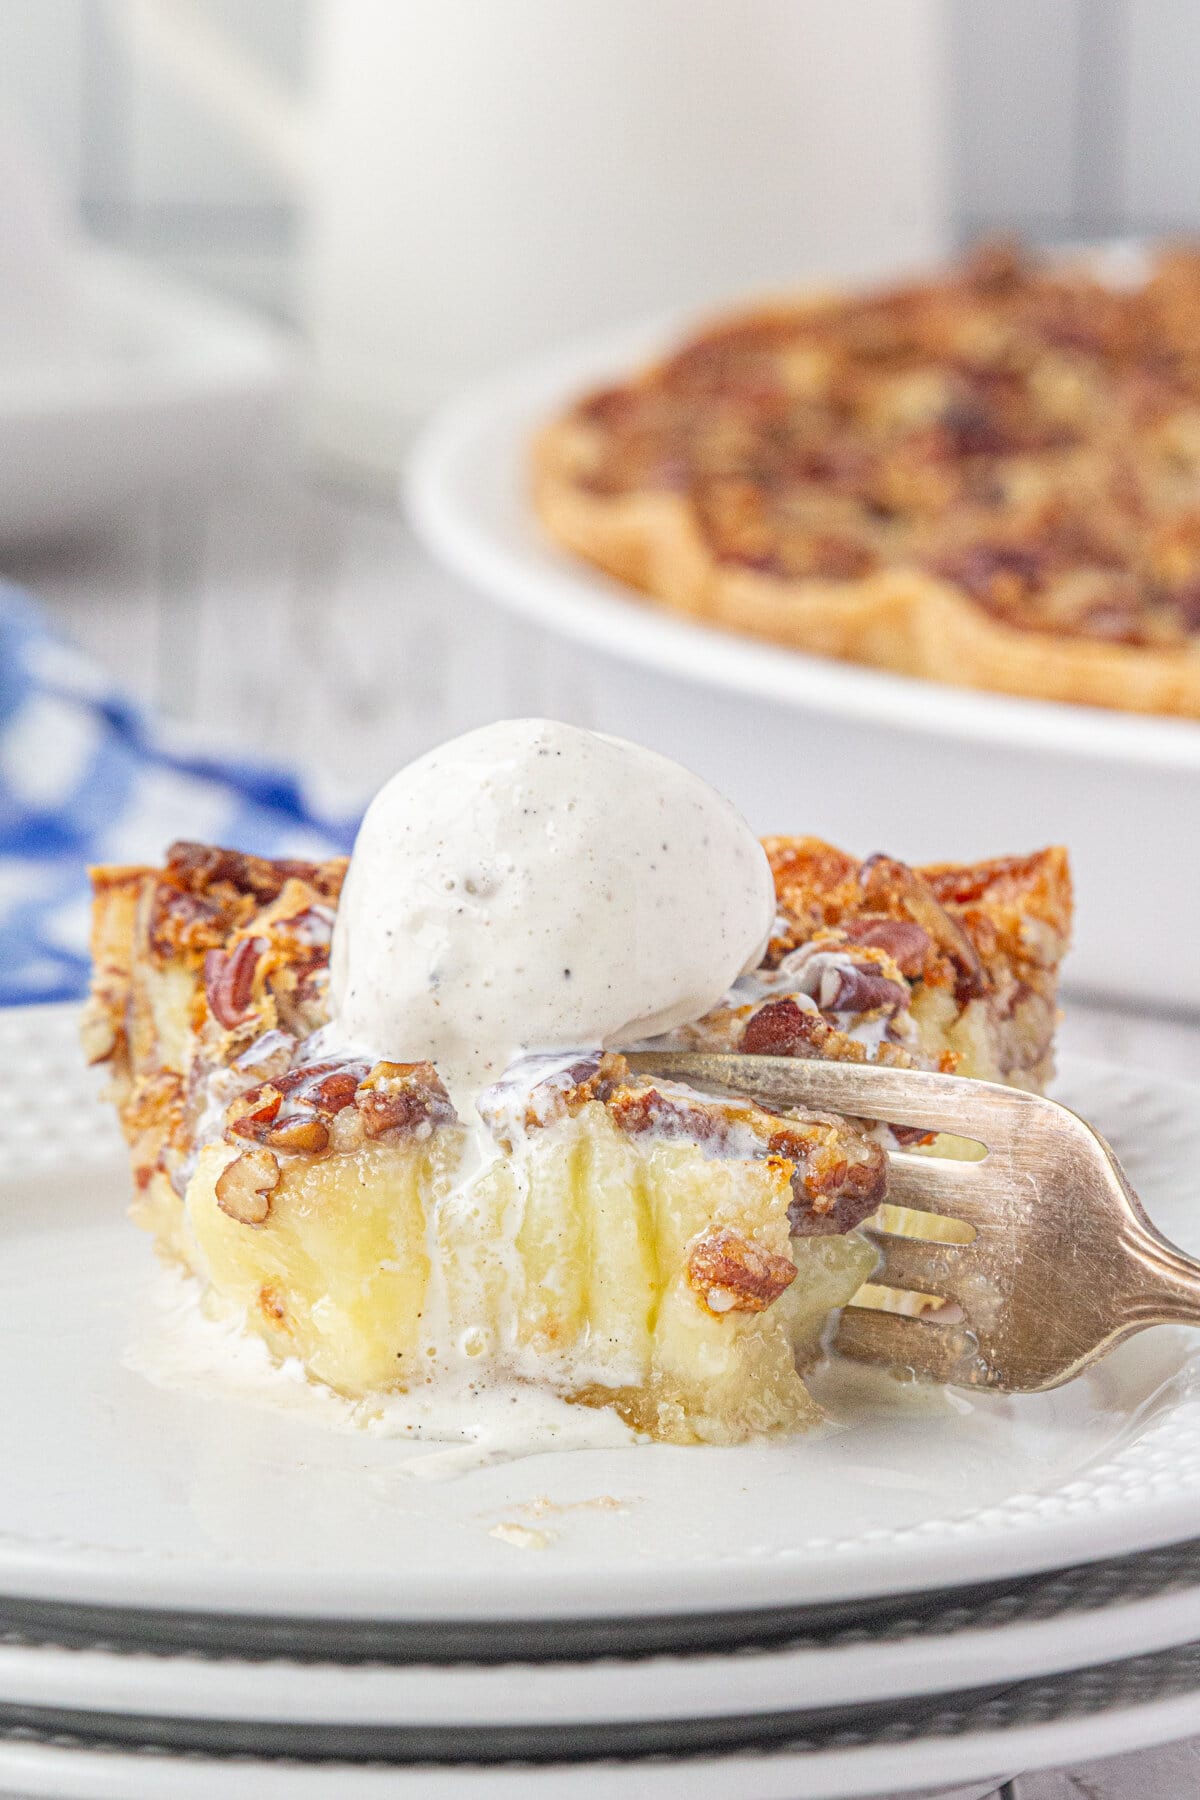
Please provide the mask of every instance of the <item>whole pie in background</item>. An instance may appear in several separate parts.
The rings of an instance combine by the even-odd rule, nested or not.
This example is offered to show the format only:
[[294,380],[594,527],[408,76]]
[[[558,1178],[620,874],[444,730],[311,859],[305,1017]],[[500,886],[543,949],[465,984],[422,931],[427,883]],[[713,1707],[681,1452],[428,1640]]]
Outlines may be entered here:
[[667,606],[698,619],[808,651],[936,680],[1062,701],[1200,718],[1200,247],[1161,250],[1135,285],[1106,284],[1093,262],[1035,261],[1012,246],[988,244],[942,275],[885,290],[809,296],[719,320],[655,366],[581,400],[542,431],[534,448],[534,499],[543,523],[560,543]]

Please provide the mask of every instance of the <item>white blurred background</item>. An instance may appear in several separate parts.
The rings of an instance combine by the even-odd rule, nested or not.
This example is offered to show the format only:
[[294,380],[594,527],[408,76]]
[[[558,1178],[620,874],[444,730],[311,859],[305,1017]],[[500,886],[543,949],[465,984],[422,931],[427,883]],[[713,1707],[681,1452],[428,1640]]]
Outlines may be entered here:
[[[244,746],[307,762],[358,793],[437,737],[498,713],[538,709],[589,722],[592,671],[499,617],[425,562],[395,512],[395,472],[414,425],[448,392],[516,356],[599,327],[817,273],[883,270],[937,255],[955,234],[946,139],[950,21],[939,0],[863,0],[852,14],[830,0],[383,0],[0,0],[0,178],[0,278],[0,565],[47,600],[72,633],[147,700]],[[65,295],[82,238],[119,255],[120,279],[136,272],[152,312],[162,276],[218,293],[242,311],[216,318],[188,366],[187,321],[163,318],[164,347],[135,368],[124,323],[104,326],[125,360],[108,403],[72,421],[69,406],[86,388]],[[294,332],[296,409],[273,436],[253,418],[254,314]],[[54,325],[65,375],[5,433],[5,402],[30,388],[31,338]],[[243,413],[202,402],[202,392],[240,352]],[[51,202],[61,241],[56,262],[40,214]],[[130,406],[123,439],[108,446],[118,402]],[[22,302],[39,251],[40,307]],[[179,389],[162,405],[166,365]],[[118,505],[123,475],[138,491]]]
[[[686,753],[662,726],[667,685],[516,623],[428,561],[399,514],[396,473],[413,430],[439,401],[496,367],[597,329],[783,282],[902,269],[997,228],[1047,243],[1200,227],[1200,135],[1194,127],[1200,8],[1186,0],[679,0],[0,0],[0,570],[25,584],[79,642],[141,698],[223,742],[315,768],[335,794],[355,800],[428,744],[493,716],[534,711],[621,729]],[[1026,830],[1069,836],[1073,822],[1012,820],[972,788],[968,804],[909,828],[909,854],[977,855]],[[716,778],[729,768],[725,739],[749,753],[734,703],[696,691],[685,701]],[[853,758],[825,735],[826,784],[846,842],[863,850]],[[803,826],[775,755],[771,788],[747,781],[736,796],[760,826]],[[1106,896],[1095,881],[1084,902],[1098,921]]]
[[[1200,49],[1200,10],[1189,0],[948,0],[929,8],[920,0],[884,0],[897,18],[930,17],[946,58],[946,229],[957,239],[1000,226],[1043,240],[1195,227],[1200,217],[1200,136],[1193,128]],[[298,209],[288,183],[164,72],[137,58],[104,0],[0,0],[0,114],[20,117],[95,235],[294,319],[297,313]],[[318,0],[195,0],[195,10],[224,27],[285,84],[299,90],[309,77]],[[795,0],[796,17],[841,14],[851,41],[870,38],[879,14],[871,0],[854,8]],[[456,11],[431,0],[391,0],[398,20]],[[726,10],[737,21],[782,10],[765,0],[730,0]],[[508,0],[493,0],[489,10],[501,25]],[[370,11],[357,0],[341,0],[342,12]],[[641,0],[639,17],[653,16],[657,0]]]
[[[256,432],[183,396],[178,414],[130,427],[138,497],[119,507],[110,498],[131,459],[107,452],[96,420],[34,455],[18,437],[1,566],[36,587],[77,635],[147,699],[277,754],[318,760],[352,787],[366,786],[442,730],[521,706],[587,716],[587,683],[577,664],[503,623],[425,564],[392,511],[393,473],[413,424],[446,392],[516,355],[588,329],[812,274],[895,268],[997,227],[1049,241],[1192,225],[1200,207],[1200,135],[1192,130],[1200,12],[1191,0],[712,0],[122,0],[0,0],[0,168],[19,162],[89,239],[298,331],[300,414],[255,462]],[[21,342],[15,319],[31,223],[10,180],[0,210],[0,397]],[[249,612],[271,660],[229,655]],[[44,280],[38,331],[56,319],[67,275]],[[352,481],[352,496],[313,481],[314,453],[321,472]]]

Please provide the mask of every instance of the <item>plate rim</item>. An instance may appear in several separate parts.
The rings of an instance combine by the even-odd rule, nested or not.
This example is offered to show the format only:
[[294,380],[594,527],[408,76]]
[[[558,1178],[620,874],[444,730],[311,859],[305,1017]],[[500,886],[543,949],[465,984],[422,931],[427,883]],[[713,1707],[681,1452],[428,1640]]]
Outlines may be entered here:
[[[916,1617],[900,1622],[901,1636],[889,1636],[863,1623],[828,1636],[687,1654],[621,1655],[574,1661],[338,1662],[333,1655],[303,1662],[276,1653],[249,1657],[162,1647],[142,1650],[107,1640],[76,1645],[0,1638],[0,1694],[8,1702],[85,1708],[88,1712],[255,1719],[401,1724],[418,1720],[450,1728],[468,1723],[558,1720],[605,1721],[746,1713],[752,1693],[754,1710],[777,1711],[801,1692],[810,1707],[873,1703],[967,1691],[1153,1654],[1190,1640],[1200,1621],[1200,1582],[1186,1584],[1168,1573],[1159,1592],[1074,1606],[1048,1616],[966,1619],[943,1630],[920,1631]],[[1014,1584],[1000,1598],[1020,1602],[1022,1584]]]
[[324,1800],[332,1776],[348,1795],[395,1800],[457,1800],[477,1792],[491,1800],[524,1800],[525,1795],[543,1793],[567,1800],[627,1800],[634,1791],[645,1800],[723,1800],[731,1792],[753,1791],[760,1800],[857,1800],[985,1779],[1003,1781],[1006,1773],[1069,1765],[1171,1744],[1194,1735],[1200,1686],[1164,1696],[1008,1725],[982,1723],[955,1733],[803,1751],[769,1746],[709,1757],[682,1756],[618,1762],[369,1765],[327,1761],[303,1762],[109,1747],[26,1734],[0,1734],[0,1780],[11,1779],[16,1792],[58,1800],[159,1800],[168,1791],[174,1800],[217,1800],[218,1795],[240,1796],[251,1768],[260,1800]]
[[[1186,772],[1200,770],[1200,722],[1119,712],[958,687],[807,654],[685,619],[638,598],[630,588],[549,544],[524,500],[526,446],[537,425],[580,393],[659,354],[698,324],[694,309],[587,336],[478,382],[437,411],[412,441],[400,482],[409,521],[426,550],[461,579],[525,619],[601,653],[713,688],[835,718],[888,726],[918,735],[1064,755],[1083,760]],[[512,530],[508,517],[514,504],[525,513],[526,536]]]

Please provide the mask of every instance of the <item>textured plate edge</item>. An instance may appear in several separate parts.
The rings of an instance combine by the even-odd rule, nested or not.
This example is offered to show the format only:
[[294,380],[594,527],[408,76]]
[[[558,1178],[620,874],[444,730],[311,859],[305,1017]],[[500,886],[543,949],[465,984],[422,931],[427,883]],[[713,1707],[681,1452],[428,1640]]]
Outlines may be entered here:
[[[189,1653],[112,1651],[0,1642],[0,1698],[9,1703],[197,1717],[392,1724],[436,1723],[449,1729],[494,1718],[534,1725],[547,1719],[599,1722],[746,1712],[750,1694],[765,1712],[796,1704],[797,1692],[815,1707],[891,1701],[982,1688],[1020,1679],[1043,1678],[1156,1652],[1189,1641],[1200,1631],[1199,1585],[1130,1601],[1121,1599],[1047,1618],[965,1626],[942,1634],[883,1639],[862,1632],[858,1643],[753,1648],[684,1658],[661,1654],[634,1662],[611,1655],[583,1663],[399,1664],[300,1663],[277,1658],[250,1661]],[[342,1688],[340,1709],[326,1694]],[[446,1701],[445,1687],[464,1690]]]
[[406,1768],[168,1756],[158,1752],[126,1753],[0,1739],[0,1781],[23,1800],[183,1800],[241,1800],[251,1773],[257,1800],[327,1800],[331,1779],[341,1792],[373,1800],[464,1800],[468,1793],[486,1795],[487,1800],[520,1800],[540,1791],[559,1800],[669,1800],[727,1800],[731,1792],[754,1793],[756,1800],[860,1800],[867,1796],[923,1792],[952,1783],[1003,1779],[1007,1770],[1031,1771],[1167,1745],[1194,1733],[1200,1689],[1139,1705],[957,1736],[809,1753],[781,1751],[711,1758],[633,1762],[474,1767],[417,1765]]

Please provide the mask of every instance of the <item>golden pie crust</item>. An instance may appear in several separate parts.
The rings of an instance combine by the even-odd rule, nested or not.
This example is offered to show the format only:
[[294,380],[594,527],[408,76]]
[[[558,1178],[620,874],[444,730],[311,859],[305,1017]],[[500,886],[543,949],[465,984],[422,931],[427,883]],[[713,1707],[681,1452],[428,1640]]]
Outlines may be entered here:
[[1052,268],[994,248],[938,278],[881,293],[810,298],[722,320],[631,381],[586,397],[540,432],[533,449],[533,503],[557,542],[675,612],[799,650],[958,685],[1114,709],[1200,718],[1200,249],[1162,253],[1141,285],[1117,291],[1080,268]]

